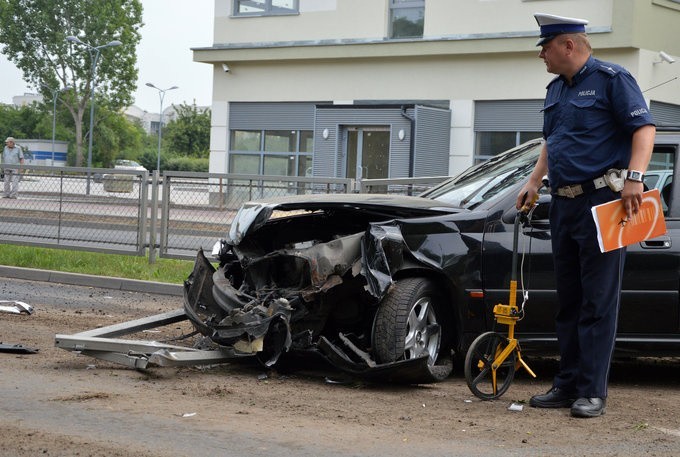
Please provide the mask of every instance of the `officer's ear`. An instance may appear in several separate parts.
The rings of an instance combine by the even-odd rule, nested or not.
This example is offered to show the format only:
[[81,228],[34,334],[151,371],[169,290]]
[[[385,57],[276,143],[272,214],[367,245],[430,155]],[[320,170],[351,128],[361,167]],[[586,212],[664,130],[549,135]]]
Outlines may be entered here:
[[571,37],[567,36],[564,41],[564,45],[568,55],[574,52],[576,47],[576,43],[575,42]]

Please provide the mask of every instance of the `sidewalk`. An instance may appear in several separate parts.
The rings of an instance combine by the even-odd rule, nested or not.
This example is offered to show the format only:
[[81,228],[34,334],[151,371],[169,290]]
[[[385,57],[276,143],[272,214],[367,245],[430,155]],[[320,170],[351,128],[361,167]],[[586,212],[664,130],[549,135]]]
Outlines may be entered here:
[[100,276],[35,269],[18,267],[0,266],[0,277],[47,282],[93,287],[113,289],[125,291],[155,294],[179,296],[183,295],[183,286],[178,284],[161,283],[150,281],[145,281],[122,278]]

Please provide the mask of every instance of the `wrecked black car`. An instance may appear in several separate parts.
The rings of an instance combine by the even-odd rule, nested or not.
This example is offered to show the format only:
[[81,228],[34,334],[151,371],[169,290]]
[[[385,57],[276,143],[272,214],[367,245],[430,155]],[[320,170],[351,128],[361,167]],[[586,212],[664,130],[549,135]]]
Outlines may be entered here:
[[[238,211],[226,239],[220,241],[213,251],[216,269],[202,251],[198,253],[194,269],[185,286],[185,313],[198,331],[220,345],[242,354],[254,354],[268,367],[290,352],[315,352],[346,372],[400,382],[419,383],[440,381],[451,373],[453,356],[463,356],[473,338],[494,326],[492,306],[507,301],[516,195],[535,163],[543,143],[535,139],[479,165],[417,197],[365,194],[308,195],[249,202]],[[624,282],[617,349],[625,351],[668,350],[677,355],[680,345],[678,287],[679,266],[674,222],[668,217],[668,235],[629,247]],[[524,350],[555,348],[553,318],[556,308],[548,219],[549,191],[545,189],[523,230],[521,286],[532,294],[518,296],[525,316],[517,328]],[[651,167],[673,173],[678,138],[660,136]],[[675,216],[670,189],[664,189],[666,215]]]
[[287,351],[317,351],[342,370],[404,382],[430,382],[442,380],[451,373],[453,352],[461,350],[464,331],[482,331],[482,322],[471,329],[463,326],[474,311],[483,322],[483,307],[470,308],[469,291],[484,289],[482,269],[483,237],[490,208],[531,170],[541,144],[534,143],[512,152],[503,161],[493,161],[456,179],[456,186],[448,184],[430,192],[426,198],[389,195],[356,194],[310,195],[250,202],[242,206],[234,220],[227,239],[220,242],[214,252],[219,263],[217,270],[201,251],[198,255],[193,273],[186,283],[185,312],[196,328],[218,344],[256,353],[263,363],[271,366]]

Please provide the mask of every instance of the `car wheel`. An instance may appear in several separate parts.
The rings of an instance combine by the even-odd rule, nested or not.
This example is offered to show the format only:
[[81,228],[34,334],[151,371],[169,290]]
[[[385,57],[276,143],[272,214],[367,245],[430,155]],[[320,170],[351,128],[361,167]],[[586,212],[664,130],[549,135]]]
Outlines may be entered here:
[[438,308],[442,301],[432,281],[425,278],[408,278],[398,281],[393,285],[380,305],[374,319],[372,340],[375,355],[379,363],[389,363],[428,356],[428,362],[422,370],[400,381],[419,383],[437,382],[446,378],[452,372],[452,361],[450,355],[444,353],[442,343],[442,331],[437,315]]
[[478,336],[470,346],[466,356],[464,371],[467,384],[474,395],[483,400],[492,400],[498,398],[506,392],[513,380],[516,368],[516,354],[513,350],[497,369],[494,377],[492,366],[496,359],[507,347],[508,341],[506,337],[494,332],[487,332]]

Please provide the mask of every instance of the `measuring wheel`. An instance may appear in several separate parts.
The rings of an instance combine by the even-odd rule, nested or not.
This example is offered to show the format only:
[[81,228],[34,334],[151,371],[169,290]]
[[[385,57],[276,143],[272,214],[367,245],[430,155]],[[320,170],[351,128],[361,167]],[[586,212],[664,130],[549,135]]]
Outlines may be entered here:
[[512,382],[516,368],[516,351],[511,351],[503,362],[493,371],[494,360],[501,354],[508,344],[508,338],[496,332],[487,332],[478,336],[473,342],[467,352],[464,369],[465,376],[468,386],[474,395],[483,400],[491,400],[499,397],[506,392]]

